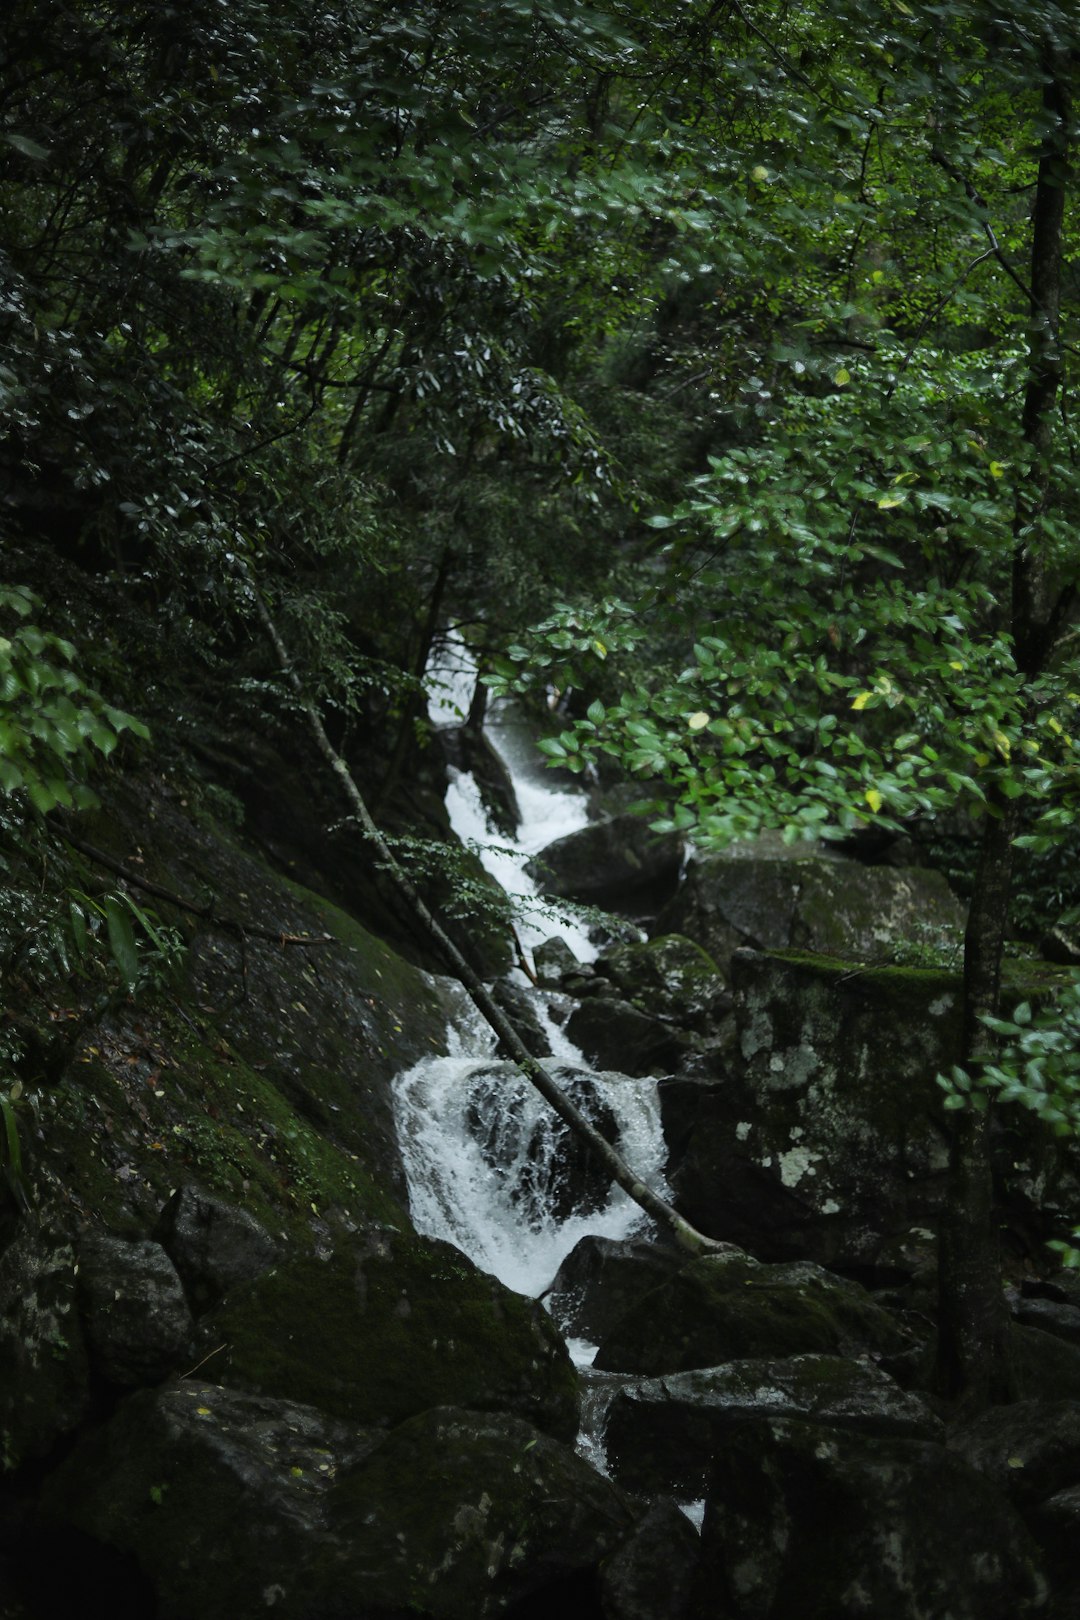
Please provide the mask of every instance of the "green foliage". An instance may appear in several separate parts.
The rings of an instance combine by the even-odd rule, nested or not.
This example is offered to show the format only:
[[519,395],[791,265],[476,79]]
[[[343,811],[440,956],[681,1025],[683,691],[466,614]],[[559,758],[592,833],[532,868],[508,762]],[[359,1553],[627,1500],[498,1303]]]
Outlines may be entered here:
[[[1016,1104],[1035,1114],[1058,1136],[1080,1136],[1080,974],[1074,974],[1042,1005],[1035,1008],[1029,1000],[1016,1005],[1009,1017],[984,1016],[982,1021],[1000,1043],[995,1056],[976,1071],[954,1066],[948,1075],[937,1075],[947,1110],[985,1109],[990,1096],[1002,1103]],[[1067,1265],[1080,1265],[1080,1251],[1060,1241],[1051,1244]],[[1073,1236],[1080,1239],[1080,1229]]]
[[125,730],[145,739],[149,734],[143,723],[109,704],[83,681],[72,665],[77,655],[73,644],[29,622],[42,605],[24,587],[0,587],[0,623],[9,633],[0,636],[0,789],[7,794],[23,794],[41,814],[58,807],[87,809],[98,801],[83,779],[95,755],[108,758]]

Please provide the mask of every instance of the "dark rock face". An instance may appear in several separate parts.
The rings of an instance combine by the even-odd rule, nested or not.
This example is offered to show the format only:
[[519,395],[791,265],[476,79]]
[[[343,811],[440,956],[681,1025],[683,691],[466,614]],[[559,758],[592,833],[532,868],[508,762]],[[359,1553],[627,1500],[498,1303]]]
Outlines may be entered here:
[[60,1230],[26,1225],[0,1256],[0,1364],[5,1370],[0,1383],[0,1427],[5,1472],[48,1452],[57,1440],[77,1427],[89,1408],[89,1370],[87,1352],[76,1297],[75,1249],[71,1240]]
[[673,1247],[643,1239],[616,1240],[590,1234],[580,1240],[561,1265],[546,1297],[553,1316],[565,1332],[598,1343],[634,1305],[688,1262],[686,1256]]
[[694,1048],[686,1033],[672,1024],[643,1011],[626,1000],[605,996],[595,996],[581,1002],[571,1014],[566,1026],[568,1035],[589,1061],[599,1067],[634,1076],[671,1073]]
[[[680,1206],[695,1226],[773,1259],[804,1256],[828,1265],[890,1268],[906,1250],[916,1254],[932,1238],[944,1194],[949,1149],[948,1120],[934,1076],[954,1062],[959,1034],[960,980],[939,970],[853,966],[825,958],[738,952],[734,960],[737,1040],[727,1070],[699,1091],[684,1081],[662,1088],[666,1134],[673,1151],[671,1178]],[[1001,1110],[996,1164],[1003,1201],[1024,1242],[1060,1234],[1078,1193],[1074,1158],[1019,1109]]]
[[1020,1507],[1030,1506],[1069,1488],[1080,1486],[1080,1400],[1025,1400],[1006,1407],[996,1407],[954,1427],[949,1434],[949,1447]]
[[652,834],[644,818],[620,813],[596,822],[549,845],[526,867],[545,893],[552,896],[597,905],[618,915],[638,917],[654,914],[675,892],[682,856],[682,845],[677,839]]
[[696,1620],[694,1597],[699,1578],[700,1539],[687,1518],[673,1502],[661,1499],[648,1510],[632,1537],[606,1560],[601,1571],[601,1597],[605,1620]]
[[745,1258],[706,1257],[691,1262],[634,1303],[601,1341],[595,1364],[598,1370],[639,1372],[650,1376],[715,1365],[740,1357],[799,1355],[815,1352],[845,1355],[861,1353],[901,1354],[910,1343],[891,1316],[861,1288],[808,1263],[764,1266]]
[[486,1411],[510,1411],[562,1439],[572,1439],[577,1429],[577,1380],[567,1351],[545,1311],[482,1272],[452,1245],[412,1235],[373,1231],[320,1262],[306,1257],[287,1261],[229,1297],[203,1324],[206,1351],[222,1346],[213,1359],[214,1376],[227,1385],[283,1399],[296,1399],[352,1423],[386,1428],[428,1406],[450,1404]]
[[702,1553],[706,1588],[720,1594],[721,1611],[735,1620],[918,1620],[947,1615],[953,1620],[1010,1620],[1039,1611],[1047,1595],[1037,1548],[1006,1502],[984,1479],[943,1448],[918,1441],[859,1434],[788,1419],[761,1419],[733,1428],[716,1459],[703,1530]]
[[[470,1129],[494,1178],[507,1179],[509,1163],[515,1169],[508,1188],[510,1203],[519,1210],[523,1221],[532,1223],[597,1212],[607,1204],[611,1189],[610,1175],[587,1144],[581,1141],[553,1111],[544,1110],[538,1119],[528,1111],[516,1070],[506,1063],[475,1069],[468,1078],[469,1098],[467,1113]],[[562,1091],[608,1142],[616,1143],[619,1135],[617,1118],[595,1077],[582,1069],[559,1065],[551,1071]],[[523,1129],[522,1115],[532,1123]]]
[[249,1282],[273,1265],[279,1248],[250,1213],[230,1205],[188,1184],[176,1191],[163,1210],[153,1235],[171,1258],[195,1312],[205,1311],[236,1285]]
[[828,1429],[857,1430],[872,1435],[924,1440],[940,1440],[942,1425],[922,1399],[900,1389],[892,1380],[872,1366],[836,1356],[810,1355],[787,1358],[747,1359],[710,1368],[632,1382],[615,1396],[607,1418],[606,1451],[615,1479],[636,1491],[669,1491],[685,1497],[700,1497],[709,1491],[713,1465],[747,1423],[766,1417],[810,1419]]
[[962,937],[965,914],[940,873],[924,868],[869,867],[854,861],[770,848],[764,855],[748,844],[723,855],[693,856],[675,897],[658,918],[658,929],[685,934],[703,946],[726,973],[737,948],[821,952],[859,963],[886,960],[900,942],[929,936],[958,942]]
[[163,1248],[152,1240],[128,1241],[107,1233],[86,1236],[79,1243],[78,1297],[92,1364],[108,1382],[128,1387],[157,1382],[191,1355],[194,1324],[177,1271]]
[[133,1556],[154,1587],[161,1615],[210,1620],[247,1620],[271,1610],[289,1620],[345,1620],[360,1615],[376,1620],[483,1620],[551,1587],[556,1592],[574,1580],[594,1584],[599,1563],[629,1537],[638,1515],[617,1490],[566,1448],[518,1419],[445,1409],[427,1410],[387,1434],[373,1434],[300,1404],[185,1381],[131,1396],[106,1426],[82,1442],[51,1482],[46,1501],[48,1517]]

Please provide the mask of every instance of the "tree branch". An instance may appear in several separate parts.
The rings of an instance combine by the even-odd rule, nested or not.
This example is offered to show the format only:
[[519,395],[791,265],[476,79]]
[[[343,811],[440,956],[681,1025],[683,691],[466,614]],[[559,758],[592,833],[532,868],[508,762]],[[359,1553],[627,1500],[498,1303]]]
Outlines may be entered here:
[[333,749],[318,713],[305,691],[274,621],[258,589],[251,586],[256,611],[319,752],[335,776],[367,840],[372,844],[389,876],[489,1026],[493,1029],[519,1069],[572,1131],[600,1161],[611,1177],[643,1210],[672,1232],[680,1246],[697,1255],[741,1253],[736,1247],[704,1236],[632,1172],[621,1156],[561,1090],[544,1066],[529,1052],[518,1033],[477,974],[430,911],[402,868],[398,865],[374,820],[344,759]]

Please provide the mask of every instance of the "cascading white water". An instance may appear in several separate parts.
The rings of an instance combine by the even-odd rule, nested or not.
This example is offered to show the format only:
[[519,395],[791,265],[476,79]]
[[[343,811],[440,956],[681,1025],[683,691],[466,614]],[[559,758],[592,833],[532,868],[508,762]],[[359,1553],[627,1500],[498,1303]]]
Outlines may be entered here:
[[[452,828],[465,846],[474,848],[485,869],[519,904],[518,935],[526,951],[552,936],[561,937],[580,961],[593,961],[598,951],[581,924],[541,899],[537,885],[524,869],[528,858],[559,839],[588,825],[587,795],[578,789],[556,786],[539,759],[527,731],[510,706],[495,705],[485,726],[485,735],[512,778],[521,820],[512,840],[491,829],[477,782],[471,773],[452,768],[445,802]],[[460,638],[452,638],[429,676],[429,718],[436,727],[460,723],[469,707],[476,678],[476,663]]]
[[[511,1288],[534,1297],[549,1285],[562,1261],[582,1236],[593,1233],[619,1239],[646,1224],[641,1210],[596,1167],[574,1136],[515,1067],[493,1056],[494,1037],[478,1016],[464,1019],[454,1037],[457,1050],[448,1058],[423,1060],[395,1080],[395,1119],[408,1182],[411,1215],[419,1231],[451,1241]],[[544,999],[519,975],[519,989],[532,997],[537,1021],[547,1036],[558,1077],[575,1103],[616,1145],[638,1175],[662,1192],[665,1155],[655,1081],[593,1072],[548,1014]],[[521,756],[527,745],[507,725],[488,734],[510,771],[523,819],[514,850],[504,857],[482,852],[489,871],[512,895],[535,895],[535,887],[520,869],[529,854],[587,822],[584,795],[547,787],[540,772]],[[459,643],[449,668],[441,669],[430,711],[433,723],[456,723],[467,706],[476,672]],[[457,835],[482,845],[494,842],[472,777],[459,772],[447,801]],[[546,922],[521,929],[530,944],[559,932],[581,961],[597,954],[580,928]]]
[[[513,1064],[475,1056],[423,1060],[399,1078],[394,1089],[397,1126],[409,1183],[411,1216],[419,1231],[450,1240],[512,1289],[534,1296],[546,1289],[565,1256],[588,1232],[622,1238],[642,1224],[642,1211],[589,1161],[562,1122]],[[601,1129],[615,1130],[620,1151],[648,1183],[662,1188],[664,1150],[654,1081],[599,1074],[559,1064],[555,1075],[576,1105]]]

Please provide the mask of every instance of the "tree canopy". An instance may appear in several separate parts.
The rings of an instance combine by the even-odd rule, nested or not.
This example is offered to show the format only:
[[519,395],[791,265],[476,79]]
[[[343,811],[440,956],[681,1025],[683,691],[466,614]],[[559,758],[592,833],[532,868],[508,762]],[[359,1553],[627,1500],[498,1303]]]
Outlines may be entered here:
[[[183,705],[167,674],[178,641],[253,711],[281,679],[252,638],[256,588],[272,603],[343,748],[364,763],[365,787],[388,802],[405,756],[424,742],[420,682],[436,637],[460,625],[496,688],[558,697],[562,719],[543,746],[555,764],[629,774],[652,802],[653,822],[713,844],[777,827],[795,841],[921,828],[946,815],[970,845],[966,1066],[990,1077],[1014,849],[1051,862],[1075,823],[1080,684],[1075,635],[1077,447],[1072,411],[1080,241],[1072,174],[1080,26],[1073,4],[1028,0],[1003,10],[984,0],[845,0],[840,4],[683,0],[679,3],[435,0],[405,7],[368,0],[197,0],[184,4],[11,0],[0,28],[0,406],[5,414],[0,529],[13,587],[2,594],[0,787],[46,810],[86,802],[86,767],[142,723],[177,729]],[[978,1227],[979,1110],[969,1105],[958,1160],[957,1232]],[[75,559],[101,587],[90,635],[53,577],[54,558]],[[124,604],[137,602],[161,630],[137,649],[121,647]]]

